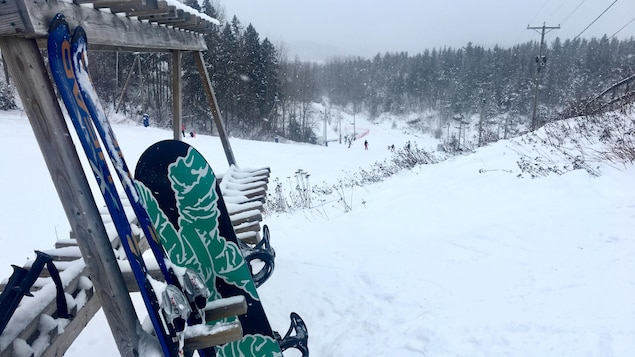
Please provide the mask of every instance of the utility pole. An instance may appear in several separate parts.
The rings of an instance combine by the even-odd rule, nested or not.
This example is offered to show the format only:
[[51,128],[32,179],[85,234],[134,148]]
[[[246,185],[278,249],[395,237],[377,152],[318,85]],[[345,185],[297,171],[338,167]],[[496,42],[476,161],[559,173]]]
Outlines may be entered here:
[[479,130],[478,139],[478,147],[481,147],[483,144],[483,124],[486,99],[483,97],[481,100],[480,116],[478,126],[478,132]]
[[483,125],[485,117],[486,95],[487,91],[484,89],[489,87],[490,82],[480,82],[477,84],[481,87],[480,91],[481,99],[480,116],[478,126],[478,147],[481,147],[483,144]]
[[356,105],[354,101],[353,104],[353,139],[351,140],[356,140],[356,117],[355,119],[356,113]]
[[339,123],[338,121],[339,128],[338,126],[339,138],[339,144],[343,143],[342,142],[342,132],[341,123],[342,119],[341,112],[339,112],[338,115]]
[[539,49],[539,54],[536,58],[537,69],[536,71],[533,104],[531,124],[531,129],[532,131],[536,129],[536,117],[537,103],[539,88],[539,82],[540,74],[542,67],[546,66],[547,60],[545,56],[543,56],[543,50],[544,40],[545,34],[555,29],[560,29],[559,24],[558,26],[548,27],[544,24],[540,27],[533,27],[527,26],[527,29],[533,30],[540,31],[541,35],[541,39]]
[[328,116],[326,110],[326,106],[324,109],[324,138],[325,146],[328,146],[327,133],[327,120]]

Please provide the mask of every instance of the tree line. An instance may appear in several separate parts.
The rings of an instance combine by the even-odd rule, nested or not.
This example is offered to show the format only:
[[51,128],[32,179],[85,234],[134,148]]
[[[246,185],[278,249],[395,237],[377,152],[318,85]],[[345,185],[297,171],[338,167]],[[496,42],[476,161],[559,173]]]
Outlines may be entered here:
[[[569,107],[586,100],[619,80],[635,73],[635,39],[600,38],[568,40],[555,39],[543,47],[544,59],[536,59],[540,43],[533,41],[506,48],[499,46],[487,48],[471,43],[461,48],[444,47],[411,54],[406,52],[378,54],[371,59],[359,57],[333,58],[321,64],[286,58],[282,44],[275,45],[267,38],[262,39],[253,25],[245,25],[235,16],[226,22],[222,7],[205,0],[201,4],[196,0],[187,0],[186,4],[222,22],[206,31],[205,38],[208,48],[204,56],[220,108],[226,131],[234,137],[265,139],[280,136],[299,141],[315,142],[314,126],[324,113],[315,113],[313,103],[320,102],[339,107],[355,114],[363,112],[371,117],[412,113],[434,113],[433,118],[440,118],[433,126],[437,132],[454,120],[463,120],[476,114],[490,122],[504,120],[505,136],[508,128],[526,127],[531,116],[536,74],[540,65],[539,82],[538,119],[543,122],[552,120]],[[172,55],[167,53],[95,52],[90,54],[90,69],[97,91],[106,107],[123,112],[140,120],[143,113],[149,113],[154,125],[169,127],[172,121],[171,66]],[[183,118],[187,131],[214,133],[211,113],[193,57],[184,54],[182,64]],[[2,108],[12,108],[5,80],[0,89]]]

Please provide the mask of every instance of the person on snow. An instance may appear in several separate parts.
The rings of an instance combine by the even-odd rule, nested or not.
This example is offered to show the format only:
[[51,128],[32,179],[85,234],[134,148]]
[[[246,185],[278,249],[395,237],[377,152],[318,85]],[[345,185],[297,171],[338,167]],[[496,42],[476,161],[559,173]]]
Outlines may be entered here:
[[368,142],[366,139],[364,143],[365,150],[368,150]]

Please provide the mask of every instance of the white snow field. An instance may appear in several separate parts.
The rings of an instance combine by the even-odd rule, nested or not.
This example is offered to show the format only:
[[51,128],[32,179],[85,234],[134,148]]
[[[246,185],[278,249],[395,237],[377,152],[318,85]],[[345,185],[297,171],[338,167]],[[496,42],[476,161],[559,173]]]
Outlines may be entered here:
[[[312,356],[527,356],[635,356],[635,166],[597,163],[601,175],[595,178],[582,170],[533,179],[519,176],[517,144],[502,140],[467,155],[453,157],[438,164],[419,166],[368,186],[342,189],[344,202],[329,201],[316,207],[264,217],[277,253],[276,271],[259,292],[273,328],[284,333],[292,310],[304,317],[310,332],[309,345]],[[0,115],[0,278],[9,278],[12,264],[21,264],[34,257],[33,249],[51,249],[56,239],[67,239],[70,229],[25,113],[14,111]],[[302,144],[230,140],[240,168],[270,166],[272,179],[269,189],[272,193],[276,176],[285,188],[294,188],[297,169],[310,173],[310,184],[331,184],[390,156],[388,144],[400,148],[408,141],[433,150],[437,143],[429,138],[406,133],[393,123],[373,124],[357,116],[356,131],[368,133],[350,147],[331,141],[328,147]],[[98,313],[65,356],[115,356],[119,353],[102,312]],[[113,126],[128,165],[133,168],[139,155],[153,142],[171,137],[171,131],[127,123]],[[229,169],[218,137],[200,136],[184,139],[204,154],[218,174]],[[146,316],[139,295],[133,295],[139,316]],[[363,140],[369,140],[369,151],[363,148]],[[95,180],[90,172],[87,176],[92,185]]]

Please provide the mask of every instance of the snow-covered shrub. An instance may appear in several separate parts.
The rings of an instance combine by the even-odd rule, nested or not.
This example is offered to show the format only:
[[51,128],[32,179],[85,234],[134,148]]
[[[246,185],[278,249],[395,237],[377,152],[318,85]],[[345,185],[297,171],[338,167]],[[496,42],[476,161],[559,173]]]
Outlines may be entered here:
[[297,170],[293,178],[288,177],[285,185],[278,178],[274,178],[275,188],[272,193],[269,192],[265,206],[265,214],[288,212],[300,209],[316,209],[328,204],[336,205],[345,211],[351,211],[352,205],[348,191],[356,187],[360,187],[370,184],[380,182],[394,175],[403,170],[411,169],[419,165],[436,163],[441,161],[431,153],[417,147],[416,143],[412,145],[408,142],[404,147],[394,151],[390,158],[380,162],[376,162],[368,168],[360,168],[355,172],[345,172],[343,177],[339,178],[336,184],[311,185],[309,181],[310,174],[302,170]]
[[515,149],[521,156],[517,163],[522,172],[533,178],[556,174],[560,175],[573,170],[584,170],[594,176],[600,176],[600,163],[622,164],[635,161],[635,120],[632,114],[632,105],[620,112],[607,113],[591,116],[585,116],[553,122],[534,132],[525,135],[511,142],[517,144]]

